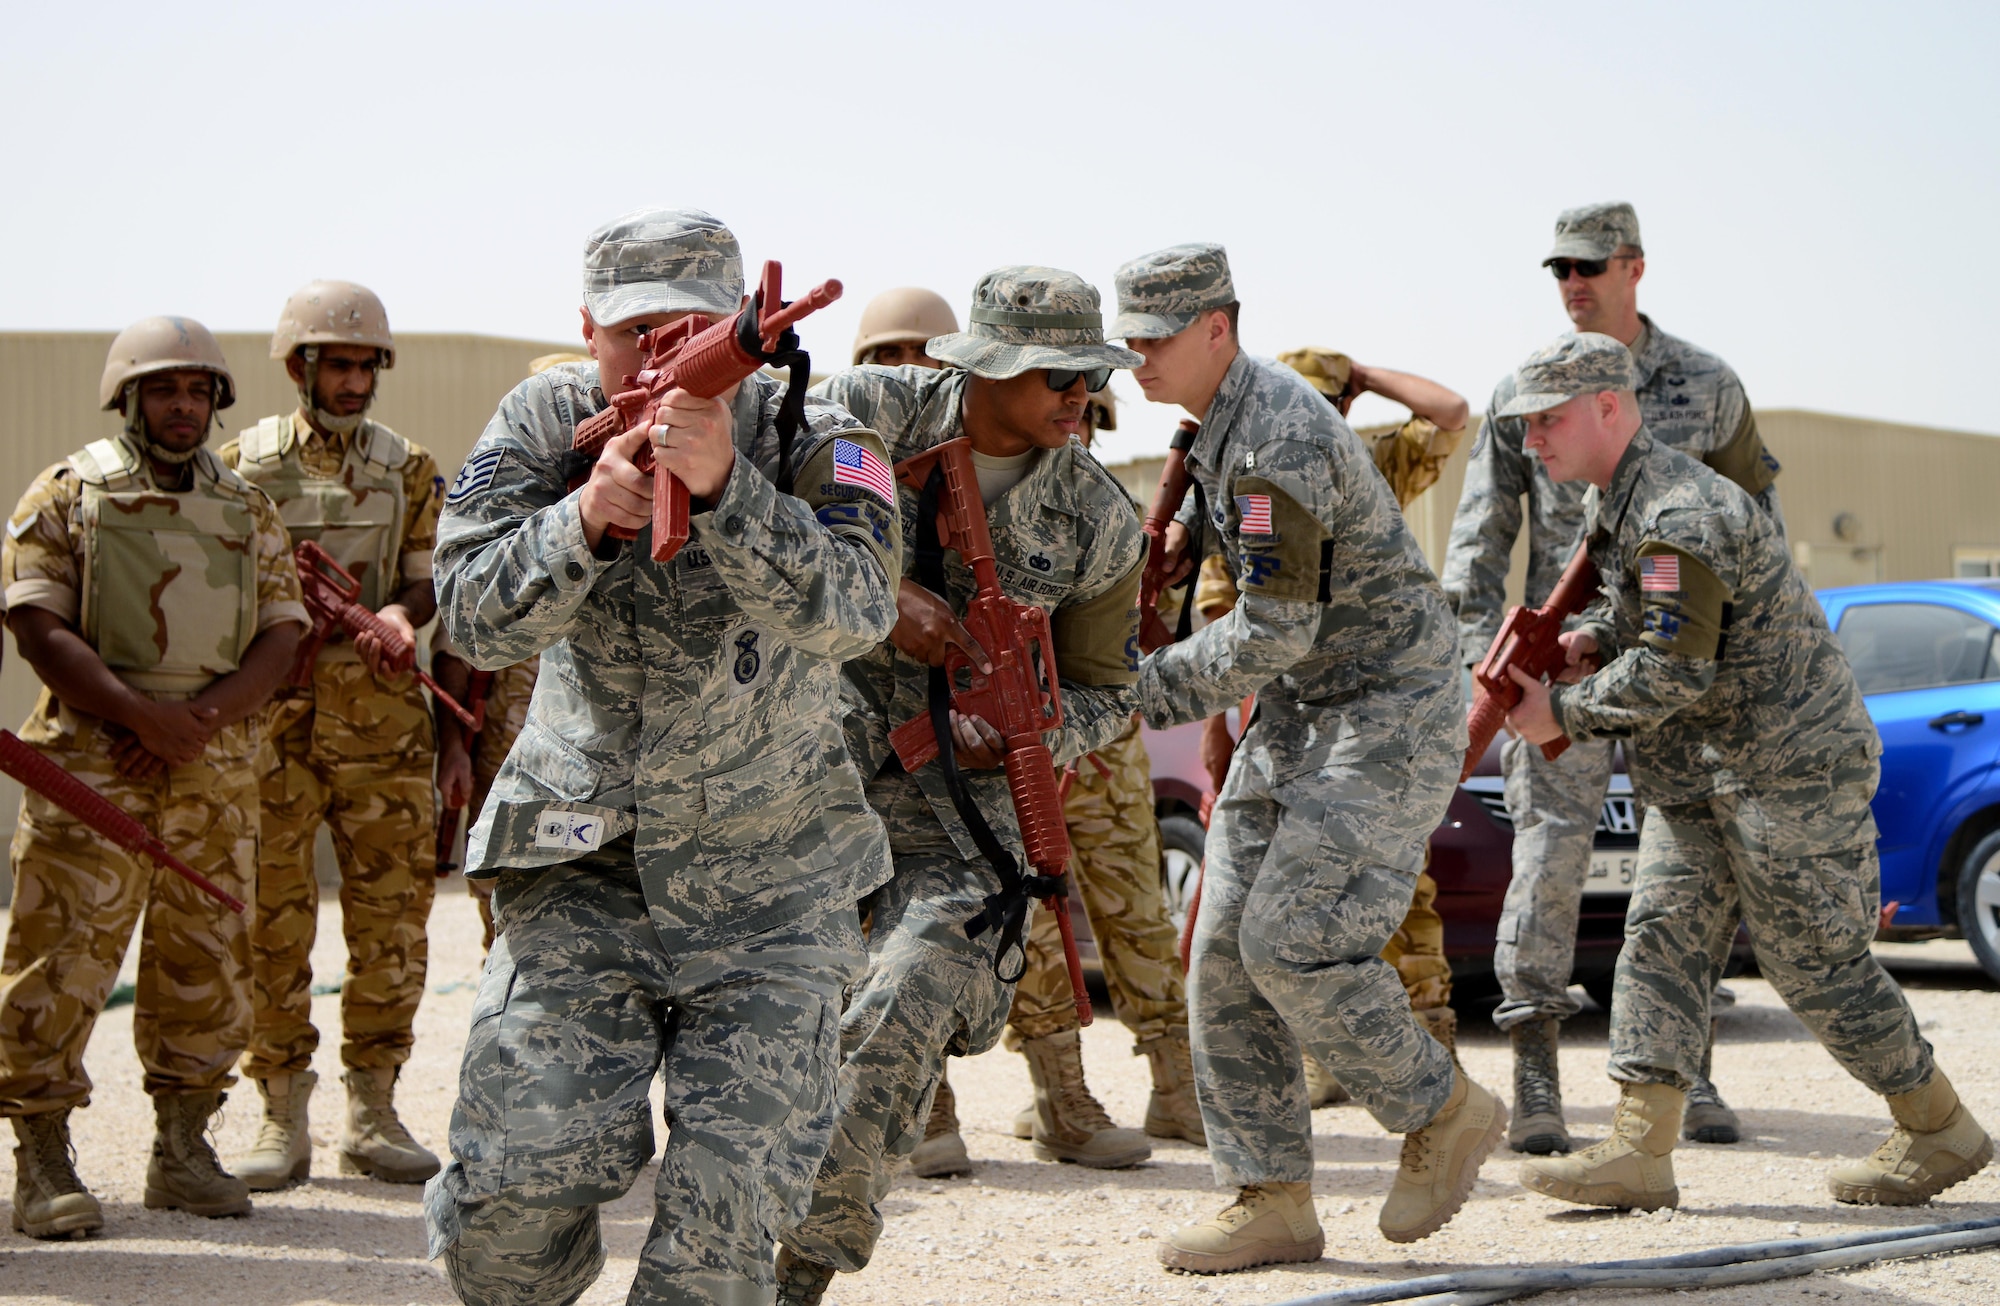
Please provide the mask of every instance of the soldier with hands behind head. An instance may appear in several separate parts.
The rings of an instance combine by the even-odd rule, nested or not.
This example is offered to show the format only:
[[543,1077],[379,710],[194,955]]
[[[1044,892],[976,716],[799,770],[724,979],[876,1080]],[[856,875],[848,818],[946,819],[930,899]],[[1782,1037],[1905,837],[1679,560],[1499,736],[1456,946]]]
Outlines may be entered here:
[[[799,1220],[831,1130],[842,999],[864,961],[854,901],[890,875],[886,835],[844,745],[837,714],[839,664],[881,644],[893,626],[901,537],[890,496],[838,469],[887,461],[880,440],[835,406],[807,400],[800,428],[783,384],[758,372],[713,399],[672,389],[659,400],[658,424],[617,433],[590,464],[572,458],[578,427],[636,384],[647,334],[695,314],[721,318],[737,311],[745,282],[736,238],[717,218],[693,209],[651,209],[617,218],[590,235],[584,262],[584,334],[595,363],[558,365],[522,383],[502,403],[447,495],[440,550],[441,618],[471,666],[497,669],[541,654],[540,692],[469,839],[468,874],[494,877],[498,924],[462,1062],[449,1162],[425,1194],[430,1243],[463,1300],[484,1303],[571,1303],[596,1279],[605,1258],[597,1207],[624,1195],[655,1153],[648,1086],[661,1078],[670,1132],[659,1166],[655,1212],[630,1301],[706,1303],[770,1301],[774,1234]],[[652,560],[652,475],[632,463],[646,442],[690,493],[689,540],[668,562]]]
[[1871,802],[1879,776],[1880,742],[1839,642],[1790,558],[1781,530],[1740,485],[1650,435],[1629,351],[1606,334],[1565,335],[1522,364],[1500,416],[1526,420],[1525,443],[1556,482],[1585,482],[1585,541],[1604,590],[1564,642],[1570,682],[1547,688],[1514,669],[1524,696],[1508,722],[1529,745],[1614,735],[1626,738],[1635,790],[1645,804],[1638,867],[1613,993],[1610,1071],[1622,1090],[1611,1138],[1574,1156],[1529,1161],[1523,1182],[1544,1194],[1581,1204],[1646,1209],[1679,1204],[1671,1158],[1688,1089],[1702,1069],[1710,1034],[1709,999],[1740,914],[1765,978],[1847,1072],[1888,1100],[1896,1130],[1870,1158],[1831,1171],[1832,1195],[1848,1203],[1919,1204],[1990,1162],[1993,1147],[1936,1065],[1906,999],[1869,950],[1879,919],[1879,870]]
[[1207,552],[1190,535],[1213,530],[1234,565],[1240,599],[1228,616],[1146,658],[1138,681],[1141,710],[1156,729],[1214,715],[1254,690],[1260,699],[1213,810],[1189,979],[1195,1077],[1215,1173],[1239,1198],[1212,1220],[1176,1231],[1160,1248],[1166,1266],[1208,1273],[1320,1257],[1324,1242],[1310,1194],[1314,1152],[1301,1051],[1313,1053],[1385,1127],[1408,1136],[1379,1227],[1394,1242],[1425,1238],[1457,1213],[1504,1124],[1505,1111],[1416,1020],[1397,974],[1379,955],[1407,913],[1430,835],[1450,799],[1466,732],[1449,612],[1388,485],[1338,411],[1295,370],[1241,352],[1235,294],[1224,249],[1209,243],[1158,250],[1120,268],[1118,334],[1146,357],[1135,376],[1152,401],[1178,404],[1202,422],[1187,463],[1199,491],[1165,540],[1183,573]]
[[[349,961],[340,988],[347,1115],[339,1146],[342,1169],[392,1182],[419,1183],[437,1171],[437,1158],[408,1134],[393,1108],[393,1086],[413,1044],[412,1025],[427,973],[427,918],[434,895],[434,736],[428,707],[415,677],[385,675],[386,649],[365,635],[357,640],[329,639],[318,651],[302,685],[287,684],[265,715],[271,762],[263,778],[262,855],[252,947],[259,1003],[246,1071],[264,1096],[264,1121],[256,1142],[236,1167],[254,1189],[277,1189],[310,1175],[308,1104],[317,1080],[310,1063],[320,1037],[311,1020],[311,953],[319,922],[314,840],[322,821],[329,825],[340,868],[340,904]],[[314,281],[287,299],[270,347],[299,391],[296,411],[266,418],[219,451],[223,461],[272,496],[296,543],[315,540],[362,584],[361,602],[409,639],[435,612],[431,575],[440,482],[431,455],[366,414],[396,353],[386,313],[375,294],[351,282]]]
[[[289,668],[306,616],[285,532],[270,501],[204,447],[218,411],[233,404],[235,383],[214,336],[189,318],[154,317],[129,326],[112,344],[101,387],[101,406],[124,415],[122,435],[96,441],[40,475],[16,507],[0,557],[9,629],[45,687],[20,736],[144,825],[227,892],[249,897],[258,872],[257,714]],[[111,992],[135,924],[144,914],[134,1033],[158,1124],[143,1202],[205,1216],[246,1215],[252,1207],[245,1183],[224,1171],[204,1135],[251,1033],[250,925],[169,871],[121,851],[37,793],[25,795],[13,847],[14,897],[0,973],[0,1114],[12,1117],[17,1137],[14,1227],[35,1237],[80,1236],[103,1226],[102,1210],[75,1173],[67,1119],[91,1094],[83,1059],[89,1033]]]

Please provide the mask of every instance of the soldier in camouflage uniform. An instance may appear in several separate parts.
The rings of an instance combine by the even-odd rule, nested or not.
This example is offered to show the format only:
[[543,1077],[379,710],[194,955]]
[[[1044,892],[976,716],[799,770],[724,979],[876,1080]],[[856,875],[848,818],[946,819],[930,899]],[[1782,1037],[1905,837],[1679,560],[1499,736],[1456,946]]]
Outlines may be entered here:
[[[557,366],[520,384],[504,401],[453,483],[440,531],[440,617],[472,665],[498,669],[541,655],[540,692],[470,836],[468,874],[494,878],[498,931],[476,999],[450,1132],[451,1160],[425,1193],[430,1245],[466,1302],[571,1303],[603,1267],[598,1205],[623,1195],[654,1153],[648,1084],[663,1079],[670,1129],[631,1302],[769,1302],[774,1233],[800,1219],[832,1125],[842,997],[864,963],[854,902],[890,875],[886,831],[868,805],[835,716],[840,662],[881,644],[894,624],[901,528],[889,499],[840,469],[887,462],[880,440],[836,407],[810,400],[796,429],[783,384],[759,372],[716,400],[673,391],[660,400],[657,426],[617,435],[586,470],[570,459],[577,430],[642,363],[644,334],[687,316],[734,313],[744,286],[737,240],[715,217],[695,210],[645,210],[611,221],[590,236],[584,262],[584,330],[595,364]],[[645,441],[691,494],[689,542],[667,563],[651,560],[652,476],[631,463]]]
[[[233,403],[233,379],[213,335],[192,319],[163,317],[136,322],[113,341],[102,383],[101,406],[125,415],[122,435],[94,442],[37,477],[11,517],[0,561],[9,629],[45,687],[20,736],[149,829],[227,892],[250,897],[257,872],[257,713],[288,669],[306,618],[285,532],[270,501],[204,449],[214,412]],[[0,971],[0,1114],[12,1118],[17,1138],[13,1227],[36,1238],[82,1236],[103,1226],[101,1207],[75,1174],[67,1117],[90,1099],[83,1053],[143,912],[134,1036],[158,1122],[143,1203],[212,1217],[250,1212],[247,1186],[223,1170],[203,1135],[251,1033],[251,986],[248,923],[176,875],[117,848],[32,790],[24,798],[12,849],[15,892]]]
[[[1569,749],[1553,763],[1512,738],[1501,747],[1509,813],[1514,825],[1513,874],[1500,921],[1494,961],[1504,996],[1494,1022],[1511,1036],[1515,1061],[1515,1110],[1509,1141],[1515,1151],[1568,1152],[1556,1058],[1560,1022],[1580,1009],[1569,989],[1580,904],[1595,833],[1611,773],[1613,740],[1599,738]],[[1577,329],[1610,334],[1628,346],[1637,363],[1637,394],[1653,440],[1685,451],[1744,487],[1783,530],[1774,478],[1779,466],[1764,448],[1741,382],[1724,361],[1664,332],[1636,309],[1636,286],[1646,267],[1636,214],[1628,203],[1603,203],[1565,211],[1557,220],[1555,246],[1544,262],[1558,277],[1566,310]],[[1513,397],[1511,376],[1496,388],[1469,460],[1462,496],[1452,525],[1442,583],[1459,619],[1461,660],[1469,667],[1483,658],[1502,622],[1505,578],[1525,507],[1529,536],[1528,604],[1542,604],[1578,545],[1583,516],[1581,484],[1558,485],[1523,447],[1524,424],[1499,412]],[[1688,1138],[1727,1144],[1737,1140],[1738,1124],[1703,1069],[1689,1092]]]
[[[393,1086],[412,1045],[412,1022],[423,991],[435,864],[434,739],[428,706],[413,676],[387,679],[374,641],[333,638],[320,648],[303,686],[287,685],[268,708],[264,725],[269,749],[262,785],[262,852],[252,949],[258,1004],[245,1073],[257,1082],[265,1108],[259,1137],[235,1168],[255,1190],[277,1189],[308,1177],[312,1160],[307,1106],[317,1080],[310,1063],[320,1037],[311,1020],[311,952],[319,924],[315,840],[321,822],[329,824],[340,866],[340,904],[349,961],[341,986],[346,1125],[339,1145],[342,1170],[394,1182],[421,1182],[437,1171],[437,1158],[409,1135],[393,1109]],[[318,281],[301,288],[285,304],[271,347],[299,390],[297,411],[267,418],[218,451],[224,462],[271,496],[296,542],[315,540],[362,583],[361,601],[409,639],[435,612],[431,575],[440,479],[429,453],[365,415],[376,394],[378,371],[394,364],[394,341],[380,299],[353,283]]]
[[[461,810],[476,820],[500,770],[524,726],[539,669],[539,656],[493,672],[484,689],[485,715],[482,728],[469,747],[463,723],[441,704],[435,706],[434,723],[439,738],[438,787],[441,808]],[[476,710],[471,693],[473,669],[450,641],[442,623],[437,624],[432,640],[432,674],[443,689],[470,710]],[[465,882],[482,919],[483,948],[490,950],[495,935],[491,904],[493,884],[489,878],[467,878]]]
[[[1347,416],[1354,398],[1371,391],[1411,409],[1412,417],[1398,428],[1373,437],[1371,453],[1403,509],[1436,482],[1466,423],[1469,406],[1461,396],[1424,377],[1356,364],[1348,355],[1310,347],[1278,355]],[[1434,905],[1438,886],[1427,870],[1418,875],[1409,912],[1382,952],[1383,959],[1395,968],[1417,1016],[1434,1036],[1455,1052],[1456,1013],[1450,1005],[1451,969],[1444,952],[1444,924]],[[1212,553],[1203,561],[1195,597],[1197,609],[1207,621],[1217,620],[1235,606],[1237,596],[1227,559]],[[1235,746],[1224,713],[1206,721],[1200,754],[1219,793]],[[1306,1052],[1304,1059],[1309,1103],[1315,1108],[1350,1100],[1345,1091],[1317,1058]]]
[[1847,1072],[1888,1099],[1896,1131],[1869,1159],[1832,1170],[1832,1195],[1846,1202],[1919,1204],[1984,1167],[1993,1147],[1935,1064],[1906,999],[1870,952],[1879,910],[1879,869],[1870,803],[1879,777],[1880,743],[1842,649],[1789,555],[1780,527],[1732,480],[1650,436],[1630,353],[1607,334],[1566,335],[1525,362],[1500,415],[1527,421],[1526,443],[1554,482],[1587,482],[1585,541],[1604,591],[1564,640],[1570,669],[1552,689],[1514,671],[1524,697],[1509,722],[1529,745],[1613,734],[1626,738],[1634,789],[1645,805],[1637,875],[1613,992],[1610,1073],[1623,1089],[1611,1138],[1574,1156],[1528,1162],[1522,1182],[1547,1195],[1582,1204],[1648,1209],[1679,1204],[1671,1156],[1688,1087],[1701,1070],[1710,1033],[1709,999],[1739,917],[1747,924],[1762,974]]
[[1396,1242],[1425,1238],[1456,1214],[1504,1125],[1505,1107],[1454,1064],[1449,1051],[1417,1023],[1396,973],[1379,955],[1409,909],[1427,838],[1451,797],[1465,733],[1449,612],[1388,486],[1338,411],[1294,370],[1240,351],[1234,288],[1221,246],[1190,243],[1143,256],[1118,270],[1119,334],[1147,357],[1134,375],[1151,400],[1178,404],[1202,421],[1187,462],[1198,492],[1166,540],[1182,571],[1209,552],[1190,533],[1215,529],[1242,596],[1231,614],[1145,660],[1138,685],[1142,711],[1156,729],[1213,715],[1254,690],[1260,699],[1213,810],[1190,977],[1195,1078],[1217,1179],[1240,1194],[1216,1219],[1177,1231],[1160,1249],[1167,1266],[1210,1273],[1320,1257],[1324,1242],[1310,1198],[1313,1151],[1301,1051],[1311,1051],[1386,1128],[1407,1134],[1400,1168],[1378,1224]]
[[[981,853],[975,825],[989,826],[993,844],[1026,860],[1001,762],[1004,742],[989,722],[952,713],[952,746],[963,770],[969,816],[961,815],[938,762],[906,773],[888,745],[889,729],[927,713],[931,667],[943,664],[947,644],[985,657],[957,620],[973,590],[972,574],[952,554],[938,592],[905,578],[892,641],[847,665],[843,679],[850,747],[871,779],[867,797],[889,824],[896,877],[862,905],[872,916],[869,971],[843,1019],[838,1125],[804,1224],[783,1236],[780,1302],[815,1303],[836,1272],[864,1267],[883,1228],[879,1205],[895,1168],[916,1146],[946,1054],[973,1055],[990,1048],[1001,1033],[1018,968],[1022,915],[1029,903]],[[1049,611],[1064,712],[1063,726],[1044,737],[1058,766],[1118,736],[1131,717],[1142,546],[1137,514],[1117,482],[1074,440],[1089,393],[1138,356],[1104,343],[1098,292],[1072,273],[1021,265],[988,273],[975,288],[968,330],[929,341],[928,352],[947,369],[862,367],[838,374],[816,389],[882,432],[894,460],[960,437],[969,438],[1001,580],[1011,597]],[[1103,1127],[1076,1138],[1047,1133],[1036,1132],[1037,1150],[1100,1166],[1131,1164],[1151,1151],[1142,1134]],[[922,564],[919,495],[901,494],[907,573]],[[1057,1083],[1057,1049],[1044,1044],[1027,1049],[1043,1084]],[[985,927],[969,938],[968,923],[985,916]]]

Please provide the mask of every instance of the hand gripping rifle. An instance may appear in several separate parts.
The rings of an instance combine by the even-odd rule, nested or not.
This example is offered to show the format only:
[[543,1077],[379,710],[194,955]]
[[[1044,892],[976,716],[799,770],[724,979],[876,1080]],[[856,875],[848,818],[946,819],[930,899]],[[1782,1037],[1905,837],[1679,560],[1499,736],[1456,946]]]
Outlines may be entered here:
[[244,913],[245,904],[171,854],[158,837],[87,785],[10,732],[0,728],[0,771],[42,796],[121,849],[150,859],[153,863],[175,873],[236,914]]
[[[589,468],[612,437],[655,425],[659,400],[675,388],[701,398],[716,398],[766,365],[791,367],[792,381],[779,419],[781,491],[789,492],[791,438],[804,421],[804,389],[811,365],[792,328],[796,322],[837,300],[844,290],[839,280],[827,280],[799,300],[786,303],[781,296],[781,265],[776,261],[766,261],[757,293],[736,313],[719,321],[695,312],[645,336],[647,367],[622,379],[628,388],[613,397],[611,406],[578,425],[567,467],[572,491],[588,480]],[[652,558],[659,563],[671,560],[689,538],[689,493],[683,482],[655,464],[651,442],[638,449],[633,465],[654,474]],[[635,538],[636,532],[613,526],[608,533],[618,539]]]
[[313,626],[301,642],[291,678],[293,686],[311,685],[314,663],[324,643],[338,633],[351,639],[370,632],[388,651],[387,664],[393,676],[412,670],[419,681],[431,690],[434,697],[470,729],[479,729],[479,719],[443,690],[433,678],[415,667],[415,644],[359,602],[362,584],[315,541],[304,541],[295,548],[295,560],[306,606]]
[[[964,926],[969,939],[995,929],[999,940],[995,971],[1008,984],[1018,980],[1027,962],[1011,978],[1000,969],[1007,952],[1020,947],[1029,900],[1038,897],[1057,918],[1078,1019],[1085,1026],[1093,1019],[1067,903],[1065,872],[1071,854],[1061,795],[1044,732],[1062,726],[1063,714],[1048,614],[1040,608],[1010,600],[1001,587],[968,439],[960,437],[895,465],[898,480],[919,490],[915,580],[941,597],[947,596],[942,552],[952,548],[972,571],[976,588],[961,623],[986,653],[993,670],[984,674],[961,649],[947,648],[945,665],[930,669],[929,713],[894,728],[888,737],[904,770],[910,773],[938,758],[956,810],[1001,880],[1002,890],[985,898],[984,910]],[[1032,874],[1022,877],[1015,857],[999,841],[967,791],[952,748],[949,711],[982,717],[1005,738],[1004,771]]]
[[[1509,712],[1519,705],[1523,691],[1506,673],[1511,666],[1540,681],[1564,671],[1567,657],[1559,642],[1565,620],[1583,611],[1597,594],[1602,580],[1585,547],[1580,545],[1542,608],[1517,607],[1510,612],[1484,659],[1474,668],[1475,698],[1468,717],[1469,743],[1462,768],[1461,781],[1469,777]],[[1569,746],[1568,738],[1558,738],[1540,746],[1545,757],[1553,761]]]
[[[1148,539],[1148,555],[1142,576],[1139,608],[1141,616],[1140,649],[1149,653],[1186,637],[1192,628],[1193,580],[1202,560],[1195,536],[1191,536],[1185,555],[1191,566],[1183,585],[1188,588],[1176,631],[1168,629],[1158,612],[1159,599],[1167,587],[1168,564],[1165,549],[1165,532],[1176,516],[1193,481],[1186,464],[1187,454],[1199,432],[1198,422],[1182,420],[1173,436],[1153,502],[1141,527]],[[1205,497],[1196,484],[1199,511],[1205,518]]]
[[[469,674],[467,696],[471,701],[472,722],[465,726],[464,745],[468,758],[476,763],[478,742],[485,723],[491,686],[495,673],[489,670],[472,669]],[[440,806],[435,851],[436,875],[442,879],[459,866],[450,859],[457,839],[462,808]]]

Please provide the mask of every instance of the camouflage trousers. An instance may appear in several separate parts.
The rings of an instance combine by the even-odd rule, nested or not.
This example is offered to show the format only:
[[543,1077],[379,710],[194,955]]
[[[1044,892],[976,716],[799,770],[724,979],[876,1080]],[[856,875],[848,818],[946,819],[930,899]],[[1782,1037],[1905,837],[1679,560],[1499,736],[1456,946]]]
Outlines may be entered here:
[[[1149,762],[1137,723],[1128,732],[1095,753],[1110,773],[1102,773],[1087,759],[1080,760],[1064,809],[1073,854],[1071,871],[1091,926],[1115,1013],[1141,1044],[1188,1024],[1184,974],[1178,956],[1178,938],[1162,890],[1159,827],[1155,816]],[[1016,989],[1008,1025],[1021,1038],[1045,1037],[1078,1026],[1056,916],[1038,906],[1034,912],[1027,948],[1028,966]]]
[[993,932],[968,940],[964,927],[1000,885],[984,862],[967,862],[952,852],[897,853],[894,878],[862,903],[863,913],[872,913],[868,971],[842,1018],[837,1125],[804,1222],[781,1239],[808,1259],[851,1273],[867,1265],[884,1224],[879,1206],[895,1171],[921,1141],[946,1055],[971,1056],[989,1050],[1000,1037],[1013,989],[994,974],[996,942]]
[[1869,950],[1879,922],[1879,866],[1869,802],[1877,779],[1877,763],[1862,756],[1837,769],[1832,781],[1720,795],[1699,803],[1649,807],[1642,825],[1639,864],[1614,986],[1609,1070],[1614,1080],[1688,1085],[1700,1070],[1710,1031],[1710,996],[1740,918],[1746,924],[1762,975],[1841,1066],[1871,1090],[1888,1096],[1914,1090],[1930,1080],[1935,1064],[1906,999]]
[[1611,740],[1591,740],[1573,744],[1554,762],[1545,758],[1538,747],[1509,736],[1501,746],[1507,808],[1514,825],[1511,875],[1497,932],[1493,965],[1504,996],[1492,1019],[1501,1030],[1550,1015],[1564,1020],[1580,1011],[1581,1002],[1570,993],[1576,936],[1591,851],[1612,771],[1613,745]]
[[729,948],[669,957],[654,938],[629,836],[581,860],[538,871],[502,871],[495,898],[501,925],[476,997],[450,1132],[451,1158],[424,1194],[431,1257],[441,1256],[460,1299],[485,1306],[572,1303],[593,1283],[605,1262],[597,1206],[625,1195],[654,1153],[649,1086],[656,1074],[664,1084],[669,1134],[655,1187],[655,1214],[628,1301],[743,1306],[771,1302],[774,1292],[774,1237],[801,1217],[831,1129],[841,998],[863,962],[859,932],[851,906],[788,924]]
[[1424,1126],[1441,1109],[1455,1083],[1450,1053],[1418,1023],[1396,971],[1379,954],[1406,917],[1429,835],[1450,800],[1459,759],[1449,755],[1328,765],[1320,771],[1273,783],[1258,724],[1240,747],[1213,813],[1190,978],[1192,1048],[1198,1094],[1217,1179],[1223,1186],[1310,1180],[1313,1169],[1310,1114],[1300,1049],[1311,1052],[1386,1129],[1402,1134]]
[[[116,980],[128,944],[143,912],[133,1032],[148,1094],[183,1094],[225,1089],[251,1031],[249,923],[173,873],[125,853],[34,792],[25,796],[11,849],[15,893],[0,971],[0,1115],[16,1117],[86,1104],[92,1085],[83,1063],[86,1043]],[[219,731],[203,759],[146,782],[118,777],[97,723],[85,720],[68,744],[40,746],[51,759],[157,834],[171,851],[225,890],[247,900],[255,883],[258,843],[254,724],[242,723]]]
[[349,1068],[397,1066],[409,1058],[413,1022],[423,992],[428,958],[427,922],[435,891],[435,797],[432,752],[344,756],[315,740],[311,710],[274,733],[261,788],[263,857],[258,881],[252,949],[257,1005],[246,1074],[258,1079],[308,1070],[320,1036],[311,1021],[311,952],[316,938],[320,892],[314,864],[315,838],[322,820],[329,826],[341,873],[339,898],[349,958],[341,989],[342,1063]]

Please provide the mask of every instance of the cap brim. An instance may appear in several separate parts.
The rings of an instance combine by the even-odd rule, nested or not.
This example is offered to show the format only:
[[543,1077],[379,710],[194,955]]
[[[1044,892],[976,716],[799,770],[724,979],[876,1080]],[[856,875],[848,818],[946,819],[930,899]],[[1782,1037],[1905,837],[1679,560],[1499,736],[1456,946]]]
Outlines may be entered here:
[[1530,392],[1518,394],[1496,412],[1496,417],[1522,417],[1554,408],[1580,396],[1551,392]]
[[1558,238],[1551,252],[1543,261],[1544,267],[1557,258],[1608,260],[1617,251],[1618,243],[1614,238],[1577,234],[1569,234]]
[[585,292],[584,303],[593,321],[601,325],[610,325],[644,316],[670,313],[697,312],[716,317],[734,313],[741,304],[741,296],[720,283],[685,280],[681,281],[641,282],[619,286],[607,291]]
[[961,332],[930,339],[924,351],[938,361],[961,367],[987,379],[1004,380],[1034,369],[1062,369],[1089,370],[1101,367],[1128,369],[1143,363],[1143,355],[1112,345],[1037,345],[1002,342]]
[[1181,314],[1120,313],[1106,334],[1110,339],[1160,339],[1176,335],[1191,325],[1201,314],[1197,312]]

